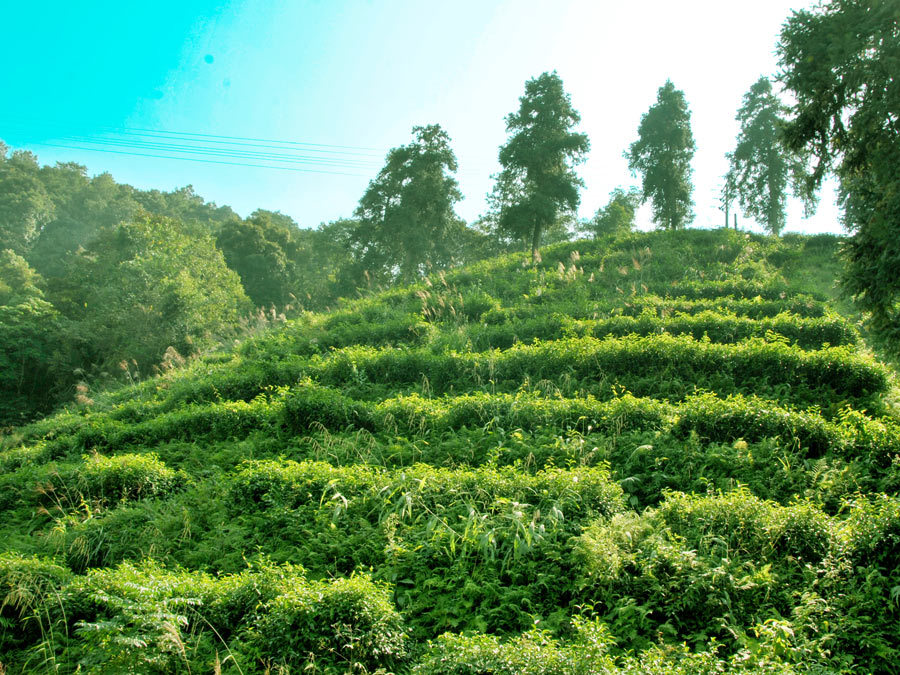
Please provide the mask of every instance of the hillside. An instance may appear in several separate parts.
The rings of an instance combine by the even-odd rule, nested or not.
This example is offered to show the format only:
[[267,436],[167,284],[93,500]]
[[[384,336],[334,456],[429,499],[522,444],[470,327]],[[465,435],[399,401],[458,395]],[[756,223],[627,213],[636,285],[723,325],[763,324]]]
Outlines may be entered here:
[[82,397],[82,403],[3,437],[0,459],[0,662],[7,672],[178,672],[653,673],[893,671],[900,653],[900,432],[894,372],[867,353],[855,324],[836,311],[836,237],[765,238],[725,230],[641,233],[552,246],[534,268],[522,254],[504,256],[302,317],[131,387]]

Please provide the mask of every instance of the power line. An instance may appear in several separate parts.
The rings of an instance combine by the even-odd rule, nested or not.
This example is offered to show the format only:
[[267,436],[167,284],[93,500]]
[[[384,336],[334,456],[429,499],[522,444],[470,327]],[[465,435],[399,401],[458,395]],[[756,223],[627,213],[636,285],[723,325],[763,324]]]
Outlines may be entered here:
[[[188,136],[194,136],[206,138],[211,138],[268,143],[281,143],[293,145],[337,148],[353,150],[363,150],[375,152],[382,152],[377,148],[360,146],[338,145],[315,143],[269,139],[235,136],[217,135],[187,132],[167,131],[163,133],[167,133]],[[119,130],[143,132],[152,132],[155,130],[151,130],[136,128],[120,127]]]
[[[210,140],[203,142],[234,146],[276,149],[286,149],[283,144],[311,146],[302,148],[305,152],[309,152],[342,155],[346,155],[375,158],[383,155],[373,152],[368,152],[319,149],[326,146],[312,147],[312,144],[304,144],[287,141],[267,141],[263,143],[249,143],[226,140]],[[177,140],[194,141],[195,139],[188,138],[178,132],[157,131],[137,132],[126,131],[121,135]],[[283,145],[273,145],[269,143],[279,143]],[[332,146],[336,148],[345,146]]]
[[244,150],[232,150],[202,145],[187,145],[170,143],[109,138],[96,139],[91,137],[71,136],[52,140],[70,143],[83,143],[94,145],[154,150],[187,154],[209,155],[222,157],[288,163],[313,164],[329,165],[338,167],[362,169],[377,169],[375,162],[337,157],[324,157],[294,154],[259,152]]
[[[300,141],[211,134],[160,129],[152,129],[129,127],[118,127],[106,125],[99,125],[95,127],[109,132],[131,135],[148,134],[157,135],[161,134],[199,141],[206,139],[210,142],[240,144],[237,142],[250,142],[249,145],[264,143],[273,143],[306,148],[309,151],[323,151],[330,152],[353,151],[346,154],[370,155],[380,157],[385,153],[385,149],[363,146],[329,144]],[[65,130],[71,129],[71,125],[53,121],[36,121],[30,118],[15,118],[3,116],[3,124],[13,124],[30,130],[36,126],[45,127],[54,127]],[[335,150],[314,150],[314,148],[328,149],[332,148]]]
[[70,149],[111,154],[138,156],[205,163],[283,170],[308,173],[313,173],[359,177],[364,177],[368,174],[352,173],[314,169],[307,169],[296,167],[269,165],[196,158],[133,152],[65,145],[64,144],[40,143],[30,143],[37,146]]

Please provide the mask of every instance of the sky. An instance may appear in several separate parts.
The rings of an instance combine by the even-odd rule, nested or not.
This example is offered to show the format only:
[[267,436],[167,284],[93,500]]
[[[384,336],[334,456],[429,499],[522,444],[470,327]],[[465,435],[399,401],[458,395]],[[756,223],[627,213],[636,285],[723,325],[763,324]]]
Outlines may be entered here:
[[[585,184],[578,216],[588,218],[607,202],[611,189],[639,184],[622,155],[636,138],[640,118],[655,101],[658,88],[669,78],[686,95],[697,149],[693,162],[695,227],[721,226],[718,195],[739,128],[735,115],[747,90],[759,77],[778,72],[776,48],[780,27],[793,11],[813,5],[805,0],[759,0],[749,3],[697,0],[635,0],[628,3],[603,0],[380,0],[252,0],[133,3],[95,1],[86,3],[48,1],[41,3],[3,3],[0,20],[8,29],[0,43],[0,139],[13,148],[35,151],[43,165],[71,160],[140,188],[170,190],[190,184],[200,196],[248,216],[256,208],[282,211],[307,228],[352,214],[369,181],[379,172],[388,149],[409,143],[413,126],[438,123],[448,132],[459,163],[457,178],[464,197],[456,212],[470,223],[486,210],[485,196],[492,189],[499,147],[507,140],[504,117],[518,108],[526,80],[556,69],[591,141],[591,152],[578,171]],[[816,216],[806,219],[799,201],[788,202],[787,231],[841,232],[832,183],[825,186]],[[638,212],[638,226],[651,228],[649,206]],[[739,216],[740,227],[761,231],[759,225]]]

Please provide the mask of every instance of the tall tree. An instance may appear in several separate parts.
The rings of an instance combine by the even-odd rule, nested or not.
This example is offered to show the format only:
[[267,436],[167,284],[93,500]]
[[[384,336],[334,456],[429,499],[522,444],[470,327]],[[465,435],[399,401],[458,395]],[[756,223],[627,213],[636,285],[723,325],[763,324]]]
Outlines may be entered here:
[[771,234],[779,235],[785,224],[785,211],[788,183],[793,168],[790,155],[779,138],[787,109],[775,93],[768,78],[762,76],[744,96],[743,103],[736,116],[741,125],[734,152],[729,154],[730,168],[725,184],[733,186],[745,214],[761,222]]
[[691,162],[695,149],[690,123],[690,114],[683,92],[676,89],[671,81],[667,81],[658,91],[657,102],[642,116],[638,131],[639,137],[631,146],[627,155],[630,170],[643,173],[642,188],[642,202],[651,201],[654,222],[661,227],[672,230],[682,227],[693,219],[691,193],[693,188],[691,180]]
[[26,421],[36,413],[47,411],[56,399],[71,383],[73,366],[69,358],[63,323],[59,314],[43,296],[41,276],[29,267],[26,261],[9,249],[0,251],[0,426]]
[[354,214],[360,221],[355,234],[355,253],[373,272],[396,276],[406,281],[411,281],[426,273],[428,266],[447,264],[449,256],[448,233],[460,223],[453,206],[462,198],[457,182],[451,174],[457,170],[457,160],[449,144],[451,139],[439,125],[413,127],[413,141],[408,145],[392,149],[389,153],[384,167],[370,183]]
[[569,96],[564,90],[562,81],[555,71],[530,80],[525,84],[525,94],[521,97],[519,110],[506,117],[507,142],[499,150],[499,160],[503,169],[497,177],[492,201],[497,212],[497,224],[501,232],[530,242],[533,260],[538,253],[543,232],[564,217],[573,215],[580,201],[579,187],[584,184],[574,171],[574,166],[582,162],[590,147],[587,134],[571,131],[580,121],[580,115],[573,107]]
[[779,49],[782,82],[793,94],[792,118],[784,129],[787,146],[805,156],[809,172],[803,188],[808,199],[820,186],[829,170],[839,178],[845,228],[853,234],[844,249],[846,263],[842,286],[869,316],[871,329],[900,354],[900,165],[900,14],[896,0],[831,0],[813,10],[796,11],[782,27]]

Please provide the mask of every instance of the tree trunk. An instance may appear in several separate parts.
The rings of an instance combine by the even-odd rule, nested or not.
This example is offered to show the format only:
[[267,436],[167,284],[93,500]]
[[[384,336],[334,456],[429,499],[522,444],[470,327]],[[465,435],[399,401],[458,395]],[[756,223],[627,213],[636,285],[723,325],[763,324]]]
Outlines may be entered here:
[[542,224],[537,222],[534,226],[533,231],[531,249],[531,259],[532,265],[534,265],[537,257],[539,256],[539,249],[542,230]]

